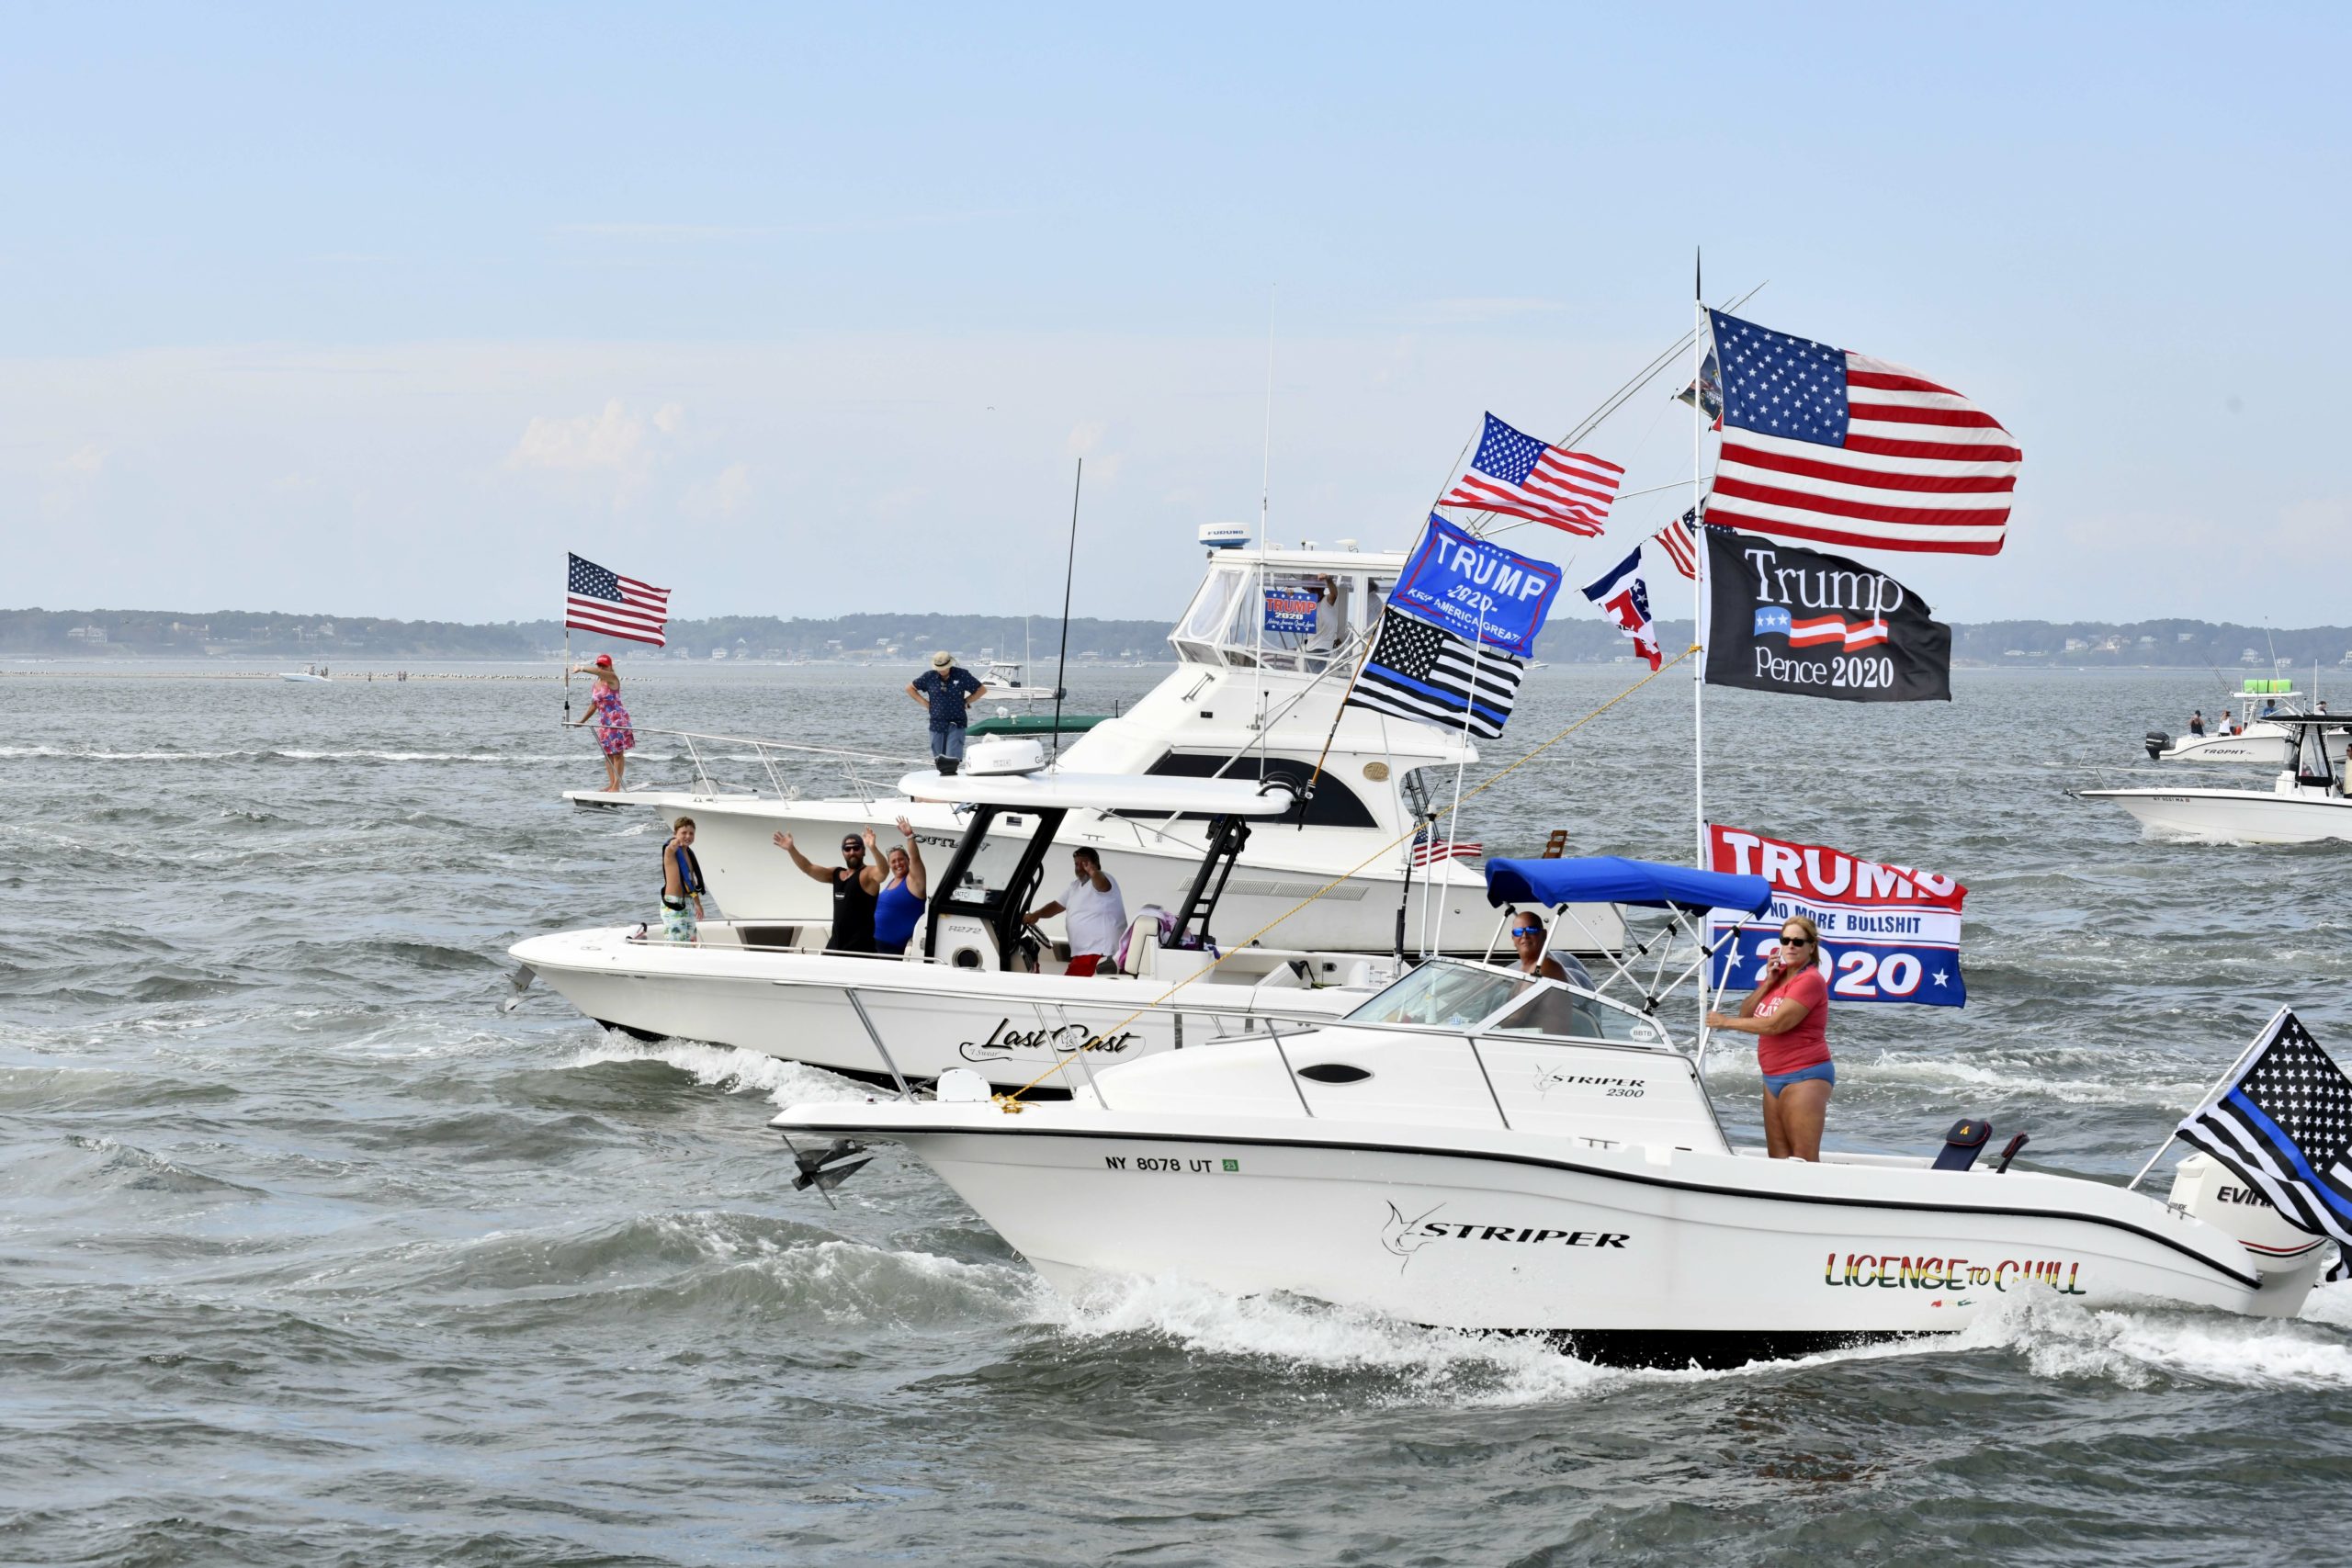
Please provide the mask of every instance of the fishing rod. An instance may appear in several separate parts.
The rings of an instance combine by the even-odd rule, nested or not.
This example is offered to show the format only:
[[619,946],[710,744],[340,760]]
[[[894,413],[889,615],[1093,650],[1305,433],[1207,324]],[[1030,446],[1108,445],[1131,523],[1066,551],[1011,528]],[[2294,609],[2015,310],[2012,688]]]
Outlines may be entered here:
[[1060,645],[1057,660],[1053,727],[1054,756],[1057,761],[1060,743],[1062,708],[1064,694],[1075,549],[1078,527],[1080,489],[1082,485],[1083,458],[1078,459],[1073,486],[1072,513],[1065,575],[1065,597],[1062,614]]

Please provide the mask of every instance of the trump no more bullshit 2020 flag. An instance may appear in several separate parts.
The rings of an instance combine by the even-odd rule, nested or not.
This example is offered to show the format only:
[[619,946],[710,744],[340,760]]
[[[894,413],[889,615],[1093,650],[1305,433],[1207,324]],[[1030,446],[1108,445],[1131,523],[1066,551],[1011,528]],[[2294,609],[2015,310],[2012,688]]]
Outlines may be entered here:
[[1713,980],[1745,987],[1761,980],[1765,953],[1778,943],[1783,923],[1792,915],[1809,916],[1818,926],[1829,994],[1833,1002],[1894,1002],[1964,1007],[1967,993],[1959,961],[1963,886],[1948,877],[1864,859],[1824,846],[1785,840],[1712,823],[1707,829],[1712,870],[1764,876],[1773,888],[1773,902],[1759,918],[1719,910],[1710,916],[1710,942],[1736,931],[1713,963]]

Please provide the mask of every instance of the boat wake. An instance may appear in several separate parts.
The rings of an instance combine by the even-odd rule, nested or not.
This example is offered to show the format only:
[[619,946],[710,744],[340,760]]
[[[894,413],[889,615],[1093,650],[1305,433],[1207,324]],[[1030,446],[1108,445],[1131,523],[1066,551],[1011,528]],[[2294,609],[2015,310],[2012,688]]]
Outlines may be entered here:
[[692,1077],[696,1082],[732,1093],[763,1093],[779,1107],[804,1100],[865,1097],[874,1090],[820,1069],[739,1048],[673,1040],[640,1043],[616,1035],[578,1053],[563,1065],[571,1068],[586,1068],[611,1063],[661,1062]]
[[2057,1300],[2023,1297],[1981,1315],[1950,1345],[1960,1351],[2002,1351],[2020,1356],[2037,1376],[2052,1380],[2107,1382],[2135,1389],[2182,1382],[2245,1388],[2352,1389],[2352,1287],[2336,1286],[2315,1292],[2301,1319],[2263,1319],[2162,1308],[2087,1310]]

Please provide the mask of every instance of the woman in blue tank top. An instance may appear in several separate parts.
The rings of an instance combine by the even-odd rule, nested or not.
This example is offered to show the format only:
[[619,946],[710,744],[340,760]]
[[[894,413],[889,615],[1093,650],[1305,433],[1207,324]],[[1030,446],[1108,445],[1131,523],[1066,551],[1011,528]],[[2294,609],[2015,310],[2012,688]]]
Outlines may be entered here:
[[875,952],[883,955],[901,955],[922,915],[927,897],[927,879],[914,831],[909,820],[901,816],[896,824],[903,838],[905,846],[888,852],[888,878],[878,895],[874,917]]

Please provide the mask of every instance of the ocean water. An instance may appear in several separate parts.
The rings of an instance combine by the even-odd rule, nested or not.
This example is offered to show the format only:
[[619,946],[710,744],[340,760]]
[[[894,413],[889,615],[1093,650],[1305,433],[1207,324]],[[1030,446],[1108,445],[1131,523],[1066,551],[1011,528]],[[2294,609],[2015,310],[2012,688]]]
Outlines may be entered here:
[[[646,918],[657,837],[649,818],[570,811],[556,792],[602,781],[585,732],[564,732],[552,677],[288,684],[190,671],[0,667],[0,1561],[103,1564],[1131,1562],[1145,1564],[2234,1561],[2246,1553],[2344,1561],[2340,1501],[2352,1476],[2352,1287],[2324,1288],[2296,1322],[2023,1302],[1958,1337],[1709,1373],[1612,1371],[1525,1343],[1448,1336],[1290,1300],[1230,1300],[1173,1280],[1113,1280],[1077,1302],[1059,1298],[922,1168],[888,1147],[828,1206],[790,1188],[767,1114],[833,1084],[816,1071],[702,1045],[609,1037],[541,989],[504,1014],[506,944],[548,929]],[[2352,1051],[2352,846],[2265,849],[2148,843],[2126,816],[2066,791],[2149,775],[2138,737],[2218,699],[2199,677],[1961,671],[1954,704],[1872,710],[1710,694],[1708,802],[1716,819],[1945,871],[1968,884],[1967,1010],[1840,1008],[1833,1144],[1919,1152],[1962,1114],[2033,1134],[2030,1158],[2088,1175],[2128,1175],[2278,1003],[2293,1002],[2324,1043]],[[1532,851],[1557,826],[1577,852],[1684,857],[1691,841],[1689,682],[1677,671],[1636,691],[1469,805],[1467,827],[1497,852]],[[622,659],[639,724],[922,751],[898,671],[688,668]],[[1641,671],[1616,666],[1536,671],[1498,758],[1515,757],[1624,689]],[[1160,671],[1083,671],[1070,682],[1088,710],[1146,690]],[[1726,1121],[1755,1127],[1753,1068],[1714,1076]],[[632,776],[679,773],[652,737]]]

